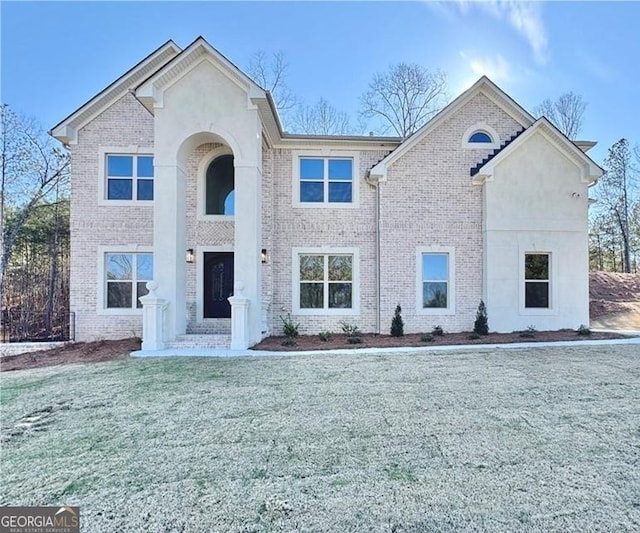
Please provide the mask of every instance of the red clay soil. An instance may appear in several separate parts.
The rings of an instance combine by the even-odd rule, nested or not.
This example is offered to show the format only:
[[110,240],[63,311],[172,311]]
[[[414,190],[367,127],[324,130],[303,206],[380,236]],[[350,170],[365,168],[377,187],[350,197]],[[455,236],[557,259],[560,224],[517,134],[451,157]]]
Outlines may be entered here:
[[7,371],[75,363],[100,362],[127,358],[130,352],[140,349],[140,339],[121,339],[123,340],[70,343],[59,348],[15,355],[8,355],[0,357],[0,371]]
[[589,277],[590,307],[590,315],[591,319],[597,319],[611,314],[629,311],[634,309],[628,304],[634,302],[640,302],[640,274],[628,274],[608,272],[591,272]]
[[256,350],[279,351],[293,351],[370,348],[407,347],[423,347],[427,346],[493,344],[525,342],[564,341],[574,341],[590,339],[612,339],[621,338],[625,336],[611,333],[593,333],[588,336],[579,336],[575,330],[562,330],[558,331],[535,332],[532,337],[526,337],[519,333],[510,333],[504,334],[492,333],[479,339],[470,338],[471,333],[446,333],[441,336],[434,336],[432,341],[425,342],[421,340],[421,334],[408,334],[401,337],[394,337],[387,335],[361,334],[362,343],[352,344],[347,341],[347,336],[342,334],[335,334],[327,341],[321,341],[318,335],[300,336],[295,340],[296,344],[292,346],[282,345],[286,338],[281,336],[267,338],[252,348]]

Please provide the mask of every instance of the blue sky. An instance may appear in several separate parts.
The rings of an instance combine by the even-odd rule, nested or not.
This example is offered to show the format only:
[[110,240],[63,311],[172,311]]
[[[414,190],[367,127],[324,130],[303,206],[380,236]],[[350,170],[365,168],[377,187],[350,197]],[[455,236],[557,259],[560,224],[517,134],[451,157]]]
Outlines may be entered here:
[[640,2],[373,2],[37,2],[1,1],[1,99],[20,112],[34,117],[49,129],[169,38],[184,48],[200,34],[241,68],[246,68],[254,51],[284,51],[289,65],[288,86],[303,100],[311,104],[323,97],[356,119],[359,98],[374,73],[385,70],[392,62],[409,61],[448,73],[450,97],[454,97],[485,73],[529,111],[543,99],[571,90],[583,96],[588,105],[580,138],[598,140],[599,144],[590,154],[600,162],[611,144],[624,135],[634,144],[640,144],[640,33]]

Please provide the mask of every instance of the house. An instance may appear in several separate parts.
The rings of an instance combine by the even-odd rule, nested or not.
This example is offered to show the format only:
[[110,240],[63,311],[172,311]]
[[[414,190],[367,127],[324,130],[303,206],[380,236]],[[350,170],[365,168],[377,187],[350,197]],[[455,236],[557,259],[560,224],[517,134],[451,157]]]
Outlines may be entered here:
[[506,332],[534,326],[543,331],[589,324],[587,230],[588,190],[603,172],[585,153],[596,143],[570,141],[543,117],[537,120],[484,76],[410,138],[294,135],[283,131],[271,96],[200,37],[183,50],[170,40],[53,128],[52,135],[70,147],[72,162],[71,239],[71,309],[76,315],[76,339],[119,338],[142,333],[144,350],[157,350],[170,346],[224,346],[242,349],[259,342],[266,334],[281,332],[281,317],[290,313],[304,334],[339,330],[341,320],[357,324],[362,331],[388,333],[395,305],[401,304],[407,332],[429,331],[436,323],[448,331],[471,330],[480,299],[486,301],[491,330]]

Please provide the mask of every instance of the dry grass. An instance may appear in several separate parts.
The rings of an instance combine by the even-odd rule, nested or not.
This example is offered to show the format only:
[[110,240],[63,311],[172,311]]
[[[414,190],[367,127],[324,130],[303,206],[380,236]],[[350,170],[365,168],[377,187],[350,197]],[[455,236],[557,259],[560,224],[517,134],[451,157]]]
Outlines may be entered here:
[[2,466],[0,505],[80,504],[84,532],[316,531],[535,531],[638,530],[640,526],[640,414],[640,347],[629,345],[377,356],[356,355],[229,359],[138,359],[5,373],[1,376]]

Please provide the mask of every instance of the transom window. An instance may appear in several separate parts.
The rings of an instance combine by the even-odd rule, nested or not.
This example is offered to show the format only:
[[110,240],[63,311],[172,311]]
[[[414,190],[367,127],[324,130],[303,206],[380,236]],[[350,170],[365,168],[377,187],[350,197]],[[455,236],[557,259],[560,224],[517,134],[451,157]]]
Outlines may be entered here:
[[153,253],[106,253],[105,258],[106,288],[106,308],[115,309],[131,309],[142,308],[139,298],[147,294],[146,283],[153,279]]
[[422,256],[422,307],[428,309],[445,309],[449,307],[449,254],[445,253],[424,253]]
[[550,254],[546,253],[526,253],[524,263],[525,303],[525,308],[550,308]]
[[490,134],[482,130],[478,130],[471,134],[468,140],[469,143],[477,143],[490,144],[494,142]]
[[300,197],[300,203],[353,203],[353,158],[313,158],[305,157],[299,159]]
[[353,255],[347,254],[299,254],[299,280],[300,284],[299,297],[299,309],[353,309]]
[[154,189],[153,180],[154,175],[153,156],[146,155],[106,154],[107,200],[153,200]]

